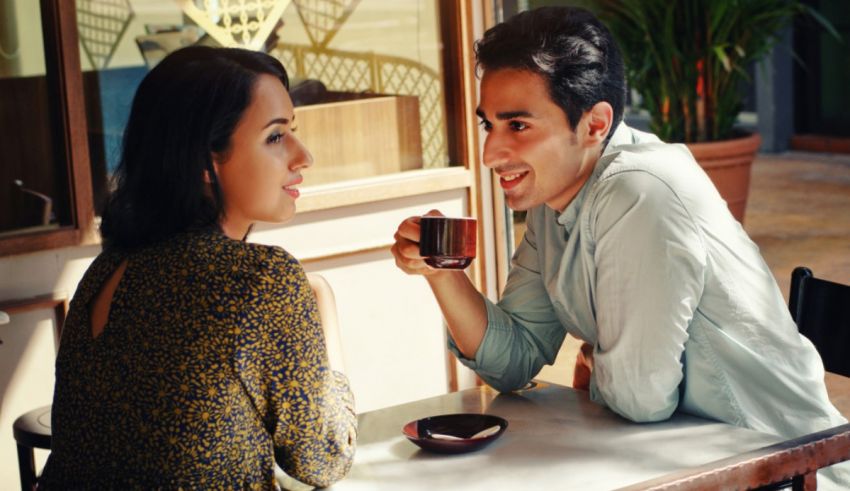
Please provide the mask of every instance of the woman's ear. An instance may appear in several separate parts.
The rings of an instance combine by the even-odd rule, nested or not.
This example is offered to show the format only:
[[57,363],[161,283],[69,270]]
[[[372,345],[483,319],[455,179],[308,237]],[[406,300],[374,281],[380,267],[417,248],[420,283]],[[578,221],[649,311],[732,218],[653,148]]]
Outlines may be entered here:
[[212,153],[211,157],[211,161],[212,165],[208,169],[204,170],[204,182],[207,184],[212,184],[214,177],[210,174],[211,170],[217,174],[220,170],[218,168],[222,160],[221,155],[216,153]]
[[595,104],[584,116],[587,125],[586,142],[590,146],[592,146],[603,143],[612,129],[613,119],[613,109],[609,102],[602,101]]

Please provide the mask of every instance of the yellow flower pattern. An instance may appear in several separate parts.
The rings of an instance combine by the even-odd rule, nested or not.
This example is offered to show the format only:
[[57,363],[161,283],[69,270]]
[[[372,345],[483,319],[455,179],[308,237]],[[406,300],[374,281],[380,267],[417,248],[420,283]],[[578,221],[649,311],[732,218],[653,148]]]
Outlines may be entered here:
[[[344,375],[330,370],[315,300],[299,261],[280,248],[234,241],[217,232],[187,233],[133,252],[106,250],[94,261],[78,287],[64,327],[57,362],[52,419],[53,447],[40,481],[40,489],[275,489],[274,461],[293,478],[317,486],[326,486],[346,475],[353,459],[356,430],[353,398]],[[89,304],[111,273],[125,258],[129,263],[114,295],[106,327],[98,337],[92,338],[89,321]]]

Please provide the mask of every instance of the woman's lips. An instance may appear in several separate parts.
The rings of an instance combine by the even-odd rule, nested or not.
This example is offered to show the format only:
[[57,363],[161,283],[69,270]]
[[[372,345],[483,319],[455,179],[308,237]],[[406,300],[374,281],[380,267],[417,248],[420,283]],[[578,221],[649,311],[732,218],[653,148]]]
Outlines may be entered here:
[[300,198],[300,191],[296,188],[292,187],[298,185],[303,182],[303,178],[299,176],[298,178],[283,187],[283,190],[294,199]]

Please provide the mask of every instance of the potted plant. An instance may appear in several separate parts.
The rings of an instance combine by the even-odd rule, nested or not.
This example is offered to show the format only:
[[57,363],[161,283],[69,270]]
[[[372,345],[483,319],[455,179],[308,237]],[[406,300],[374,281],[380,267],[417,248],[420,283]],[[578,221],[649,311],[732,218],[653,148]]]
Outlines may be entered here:
[[759,61],[767,55],[777,39],[778,32],[798,14],[808,14],[836,35],[831,25],[810,8],[796,0],[608,0],[596,0],[599,14],[617,40],[623,54],[630,86],[640,95],[641,105],[650,114],[650,129],[664,141],[685,143],[712,179],[735,217],[742,222],[749,185],[750,167],[761,142],[758,134],[747,134],[734,126],[742,107],[740,87],[750,81],[746,69],[751,63]]

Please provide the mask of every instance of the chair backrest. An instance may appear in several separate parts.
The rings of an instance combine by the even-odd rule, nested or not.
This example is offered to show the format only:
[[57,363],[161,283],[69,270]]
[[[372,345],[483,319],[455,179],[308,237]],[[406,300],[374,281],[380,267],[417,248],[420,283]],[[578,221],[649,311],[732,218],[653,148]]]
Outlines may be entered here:
[[812,341],[820,354],[827,371],[850,377],[850,286],[815,278],[811,270],[804,267],[796,267],[792,274],[789,302],[791,314],[802,334]]
[[345,373],[345,366],[341,344],[338,319],[334,294],[330,285],[324,277],[316,273],[307,273],[308,280],[316,298],[318,308],[322,323],[330,367],[335,370]]

